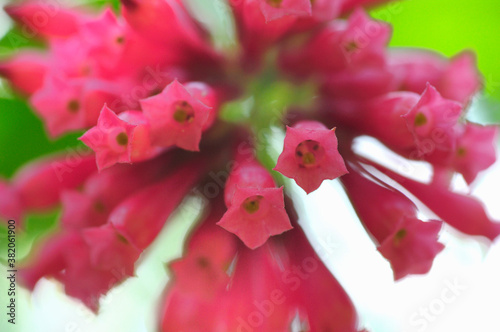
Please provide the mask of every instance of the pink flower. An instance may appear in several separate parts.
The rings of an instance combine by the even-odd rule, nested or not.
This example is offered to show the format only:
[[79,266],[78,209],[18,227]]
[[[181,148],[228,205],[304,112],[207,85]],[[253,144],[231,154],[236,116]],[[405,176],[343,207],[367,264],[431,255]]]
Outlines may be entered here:
[[10,184],[0,180],[0,220],[8,221],[10,219],[16,220],[19,223],[21,223],[22,209],[20,198],[18,194],[12,187]]
[[47,70],[48,65],[48,61],[44,55],[36,53],[25,53],[27,54],[22,54],[12,59],[0,62],[0,75],[9,80],[14,88],[20,92],[29,96],[41,88],[43,82],[43,78]]
[[[35,263],[21,271],[20,277],[24,285],[32,289],[38,280],[44,276],[55,277],[63,283],[67,294],[79,299],[96,313],[99,307],[99,297],[125,278],[130,271],[123,267],[123,263],[137,259],[139,251],[117,238],[117,234],[110,227],[101,229],[90,229],[84,234],[76,232],[63,233],[56,236],[42,248]],[[116,260],[119,256],[123,257],[121,261]],[[108,241],[102,243],[98,242],[105,239]],[[114,251],[118,256],[112,255]],[[109,256],[102,255],[102,252]]]
[[299,308],[299,317],[304,319],[310,331],[321,331],[321,330],[354,332],[358,331],[358,318],[353,303],[341,285],[323,263],[310,244],[302,230],[298,228],[296,232],[289,232],[285,234],[284,245],[290,259],[289,264],[282,278],[287,284],[293,293],[294,303]]
[[256,248],[265,243],[270,236],[280,234],[292,228],[288,217],[284,209],[282,188],[238,188],[233,198],[231,206],[218,223],[222,227],[228,231],[235,234],[250,248]]
[[127,23],[143,36],[159,42],[178,42],[183,43],[200,42],[202,37],[201,32],[187,12],[182,1],[176,0],[169,0],[165,1],[157,0],[148,1],[138,0],[122,0],[123,5],[122,9],[124,18],[126,19]]
[[68,131],[72,131],[81,129],[85,129],[95,124],[99,116],[99,112],[103,105],[108,102],[112,102],[114,98],[114,87],[104,81],[92,80],[88,80],[84,81],[76,79],[72,79],[66,80],[60,77],[48,77],[44,82],[44,86],[31,96],[31,102],[36,109],[38,113],[45,121],[49,134],[53,137],[58,136]]
[[[385,62],[385,51],[390,35],[390,27],[384,23],[371,20],[366,13],[358,9],[346,22],[335,21],[317,32],[305,43],[294,49],[286,49],[281,55],[281,64],[285,70],[300,76],[319,74],[323,76],[337,75],[344,70],[351,69],[355,73],[362,67],[383,66]],[[376,31],[369,34],[366,31]]]
[[322,123],[307,121],[297,123],[292,127],[287,127],[287,131],[282,152],[274,169],[286,176],[295,180],[300,187],[305,190],[308,194],[317,189],[325,179],[334,179],[347,173],[344,162],[337,149],[338,144],[334,129],[329,131]]
[[443,97],[457,101],[463,104],[467,104],[471,98],[480,88],[482,81],[475,64],[475,56],[469,52],[463,52],[448,60],[436,53],[418,50],[406,50],[402,49],[391,53],[389,57],[389,64],[392,70],[397,77],[401,90],[411,91],[417,93],[422,93],[426,87],[426,84],[429,83],[437,88]]
[[412,218],[403,218],[392,234],[383,241],[378,248],[381,254],[390,261],[394,274],[394,279],[398,280],[410,274],[424,274],[428,272],[436,255],[444,249],[444,245],[436,241],[437,237],[442,225],[442,221],[434,220],[425,222]]
[[84,240],[90,248],[90,261],[93,267],[98,269],[111,271],[123,269],[124,273],[128,276],[133,276],[135,270],[134,266],[135,262],[138,258],[141,251],[132,245],[114,229],[111,223],[103,226],[94,228],[87,228],[81,233]]
[[[357,316],[352,303],[338,282],[323,264],[307,240],[301,229],[297,227],[292,231],[284,233],[281,239],[274,237],[258,248],[252,250],[241,245],[234,250],[232,239],[218,237],[220,247],[206,245],[205,250],[213,253],[210,265],[204,262],[203,267],[207,272],[184,274],[184,280],[177,278],[170,281],[162,313],[161,331],[206,329],[210,331],[215,331],[220,328],[226,331],[250,331],[256,328],[266,331],[288,331],[293,320],[298,316],[304,328],[308,327],[312,330],[335,330],[353,332],[357,331]],[[203,222],[201,227],[195,231],[188,243],[187,255],[177,261],[177,268],[198,265],[189,271],[199,270],[199,264],[192,261],[191,253],[203,243],[206,233],[211,227],[213,210]],[[233,258],[231,268],[222,268],[217,263],[220,257]],[[206,297],[206,285],[211,280],[210,297]],[[215,271],[225,274],[215,280]],[[218,207],[221,202],[211,201],[213,206]],[[293,209],[288,205],[290,215],[294,216]],[[193,291],[200,288],[196,285],[202,285],[202,291]],[[185,287],[188,282],[191,287]]]
[[67,37],[77,32],[79,24],[84,22],[87,15],[82,13],[81,11],[71,10],[64,8],[59,5],[40,3],[36,1],[25,1],[21,3],[11,4],[5,7],[5,11],[15,20],[24,26],[26,34],[42,35],[52,37]]
[[145,116],[149,121],[151,128],[152,144],[168,147],[174,145],[187,150],[194,151],[199,151],[199,143],[201,139],[202,132],[210,117],[211,108],[194,96],[182,85],[176,79],[163,90],[161,94],[140,101]]
[[[404,117],[409,130],[413,135],[417,148],[424,154],[431,154],[436,150],[442,150],[446,151],[454,149],[456,144],[455,140],[457,135],[455,125],[462,112],[462,105],[456,102],[442,98],[435,88],[428,84],[426,89],[422,95],[419,101]],[[429,141],[432,141],[433,148],[427,146]]]
[[481,235],[493,241],[496,238],[500,235],[500,223],[492,220],[487,214],[482,203],[477,199],[473,197],[453,192],[439,183],[426,184],[406,178],[384,167],[374,163],[369,163],[399,183],[406,189],[415,196],[445,222],[462,232],[471,235]]
[[284,38],[288,32],[292,29],[297,20],[297,16],[285,15],[286,11],[277,9],[267,11],[265,12],[271,16],[273,12],[278,16],[282,14],[280,18],[276,17],[272,20],[267,20],[263,10],[266,5],[264,0],[231,0],[230,2],[234,15],[243,52],[241,60],[244,69],[251,71],[256,70],[261,65],[262,57],[266,50],[273,44]]
[[496,160],[495,142],[497,142],[498,128],[494,126],[481,126],[470,123],[466,123],[463,134],[458,139],[453,164],[455,169],[463,175],[468,184],[472,183],[477,176],[479,172],[491,166]]
[[236,237],[216,226],[216,222],[221,218],[224,212],[224,207],[221,200],[214,204],[203,222],[193,233],[188,242],[185,255],[181,258],[170,263],[170,268],[173,272],[175,279],[176,287],[184,293],[191,294],[204,300],[213,300],[221,291],[226,289],[230,279],[227,272],[236,254],[237,246]]
[[[392,92],[373,99],[366,103],[364,110],[360,112],[367,117],[363,130],[369,134],[377,138],[382,142],[391,148],[397,151],[403,151],[415,149],[415,141],[413,136],[409,129],[403,116],[409,113],[412,108],[417,104],[420,99],[419,94],[403,91],[405,92]],[[351,121],[354,125],[355,120],[354,116]],[[391,127],[391,131],[386,129]]]
[[30,164],[20,170],[15,176],[12,181],[12,189],[19,198],[20,203],[24,212],[46,211],[56,206],[61,199],[61,195],[64,190],[73,189],[81,185],[90,175],[96,171],[95,161],[93,156],[87,155],[85,156],[59,156],[50,158],[46,158]]
[[255,161],[244,161],[231,172],[226,184],[225,197],[228,210],[217,224],[228,231],[237,235],[248,247],[253,249],[263,245],[270,236],[276,235],[291,229],[290,220],[284,208],[283,192],[283,188],[276,188],[273,180],[270,174],[263,167],[258,165]]
[[66,190],[61,193],[62,213],[61,218],[61,222],[66,229],[81,229],[94,226],[100,226],[105,224],[114,208],[136,191],[141,189],[159,180],[162,176],[162,171],[166,165],[170,164],[175,156],[171,153],[156,159],[136,165],[117,165],[99,172],[93,173],[85,182],[82,188],[78,190]]
[[149,122],[142,112],[136,111],[126,111],[117,115],[109,108],[105,105],[101,111],[97,125],[86,132],[80,139],[83,142],[88,146],[93,149],[96,154],[96,159],[99,170],[110,167],[117,163],[131,163],[151,159],[166,149],[152,145],[151,141],[150,132],[151,131]]
[[[109,217],[108,220],[121,235],[136,247],[142,250],[149,246],[159,233],[167,219],[198,179],[202,169],[202,165],[196,165],[196,163],[202,163],[202,159],[183,166],[165,178],[131,195],[114,208]],[[137,220],[142,220],[144,223],[137,223]],[[149,206],[145,210],[144,206]]]
[[117,163],[131,163],[131,144],[136,126],[122,120],[110,109],[105,105],[101,111],[96,127],[94,127],[88,131],[80,138],[84,143],[95,151],[97,164],[100,170],[111,166]]
[[351,201],[363,225],[369,233],[373,237],[379,251],[390,263],[394,272],[394,279],[398,280],[410,274],[425,274],[430,270],[435,256],[445,247],[437,241],[438,233],[443,222],[435,220],[424,222],[417,219],[417,207],[413,202],[400,192],[388,186],[383,186],[365,177],[368,174],[363,174],[360,170],[349,167],[349,174],[341,178],[342,182]]
[[[199,25],[189,14],[185,7],[184,1],[180,0],[152,0],[148,1],[140,0],[121,0],[122,4],[122,13],[128,25],[145,40],[152,42],[156,46],[162,46],[159,50],[168,51],[167,58],[180,63],[187,65],[191,71],[198,73],[210,72],[215,68],[220,67],[220,57],[214,49],[209,45],[207,36],[205,31],[201,29]],[[139,55],[144,55],[143,51]]]

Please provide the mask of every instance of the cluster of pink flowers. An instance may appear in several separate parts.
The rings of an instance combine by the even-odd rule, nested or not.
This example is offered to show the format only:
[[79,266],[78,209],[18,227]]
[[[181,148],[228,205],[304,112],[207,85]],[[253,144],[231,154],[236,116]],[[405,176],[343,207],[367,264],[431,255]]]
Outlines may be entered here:
[[[21,271],[22,283],[31,290],[42,277],[55,278],[63,284],[66,292],[97,312],[100,296],[133,274],[136,263],[186,196],[195,193],[206,198],[205,213],[187,241],[183,257],[169,264],[172,274],[162,309],[161,331],[289,331],[292,322],[299,320],[303,330],[348,332],[361,330],[352,301],[315,252],[300,227],[287,188],[292,180],[309,195],[325,181],[339,178],[364,227],[382,255],[391,263],[396,281],[410,274],[427,274],[436,255],[445,247],[437,240],[443,221],[464,233],[494,240],[500,233],[500,224],[490,219],[478,199],[450,190],[451,176],[459,172],[469,184],[495,161],[496,128],[470,123],[464,119],[465,109],[482,84],[471,53],[462,53],[450,60],[428,51],[386,49],[392,31],[387,24],[372,19],[359,7],[380,1],[367,0],[230,0],[228,7],[235,20],[239,48],[233,52],[221,52],[213,47],[208,33],[193,19],[182,0],[122,0],[120,15],[109,9],[100,14],[58,7],[44,24],[36,24],[44,4],[30,1],[5,8],[18,23],[34,25],[48,50],[26,50],[0,63],[0,72],[19,93],[26,95],[52,138],[74,130],[87,130],[80,139],[92,150],[75,162],[63,155],[32,162],[11,180],[0,182],[0,216],[21,221],[26,215],[61,207],[60,229],[43,244]],[[352,149],[356,137],[371,136],[405,159],[424,161],[433,167],[433,179],[427,183],[413,180]],[[241,100],[273,90],[275,82],[285,81],[292,87],[286,94],[300,94],[301,89],[312,88],[314,98],[290,105],[278,116],[262,103],[246,109]],[[259,132],[272,126],[286,130],[283,149],[278,159],[266,153]],[[388,176],[434,212],[441,220],[421,221],[413,200],[385,181]],[[222,195],[212,195],[213,173],[226,170]],[[227,120],[228,108],[241,113],[237,120]]]

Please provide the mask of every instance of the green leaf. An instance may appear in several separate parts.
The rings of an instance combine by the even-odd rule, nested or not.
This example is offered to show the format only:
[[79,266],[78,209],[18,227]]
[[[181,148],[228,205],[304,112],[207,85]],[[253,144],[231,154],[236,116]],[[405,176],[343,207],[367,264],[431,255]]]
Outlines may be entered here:
[[33,159],[47,154],[52,152],[61,151],[72,152],[76,149],[79,151],[85,149],[84,145],[76,139],[81,136],[81,132],[68,134],[56,140],[53,140],[47,137],[41,121],[30,109],[25,101],[17,98],[11,99],[0,98],[0,176],[6,177],[10,177],[19,166]]

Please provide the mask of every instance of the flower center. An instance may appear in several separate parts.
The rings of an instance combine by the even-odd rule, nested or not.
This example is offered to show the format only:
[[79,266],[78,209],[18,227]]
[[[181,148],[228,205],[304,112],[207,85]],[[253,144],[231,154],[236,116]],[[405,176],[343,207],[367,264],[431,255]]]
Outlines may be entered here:
[[400,229],[395,235],[393,240],[395,245],[399,245],[403,238],[405,238],[407,234],[407,231],[404,229]]
[[415,118],[414,125],[417,127],[425,125],[427,122],[427,117],[422,113],[418,113]]
[[263,198],[263,196],[257,195],[256,196],[252,196],[245,199],[241,206],[247,213],[252,214],[257,213],[255,212],[259,211],[260,206],[260,202]]
[[295,157],[299,167],[306,168],[310,168],[317,167],[324,157],[325,153],[324,148],[320,144],[320,143],[314,140],[306,140],[297,145],[295,152]]
[[128,244],[129,243],[127,239],[123,236],[120,234],[116,233],[116,235],[119,241],[125,244]]
[[79,104],[78,100],[73,99],[69,101],[67,105],[67,108],[70,113],[75,113],[79,111],[80,107],[80,102]]
[[95,211],[99,212],[100,213],[106,212],[105,211],[106,209],[104,203],[101,201],[99,200],[94,203],[94,207]]
[[356,51],[358,48],[358,44],[354,41],[350,41],[346,43],[344,47],[345,47],[345,50],[349,53]]
[[202,257],[198,257],[196,261],[198,265],[202,268],[208,268],[210,266],[210,262],[206,257],[200,256]]
[[182,124],[191,123],[194,119],[194,111],[192,106],[186,101],[179,101],[174,104],[174,108],[175,110],[173,116],[174,120],[179,123]]
[[116,137],[116,142],[121,146],[126,146],[128,143],[128,137],[126,133],[124,132],[120,132]]
[[278,8],[281,6],[282,0],[266,0],[266,1],[269,5],[273,7]]

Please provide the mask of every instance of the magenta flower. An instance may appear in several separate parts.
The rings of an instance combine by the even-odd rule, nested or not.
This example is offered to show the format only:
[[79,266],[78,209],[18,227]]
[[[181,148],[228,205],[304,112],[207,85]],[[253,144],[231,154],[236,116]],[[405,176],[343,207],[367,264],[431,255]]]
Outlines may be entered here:
[[394,274],[394,279],[398,280],[410,274],[425,274],[431,269],[432,263],[436,255],[444,249],[444,245],[436,241],[443,222],[436,220],[432,220],[425,222],[421,222],[420,220],[411,218],[403,218],[394,232],[383,241],[378,249],[383,256],[390,261]]
[[334,179],[348,173],[343,160],[337,149],[338,143],[335,134],[335,129],[329,130],[323,124],[316,122],[299,122],[293,127],[287,127],[287,131],[284,143],[284,148],[277,162],[275,170],[290,178],[295,179],[298,185],[308,193],[310,193],[318,188],[325,179]]
[[48,65],[47,60],[44,55],[32,52],[20,55],[12,60],[5,62],[0,65],[0,75],[5,76],[18,91],[26,95],[31,95],[41,87],[43,83],[43,78],[47,70]]
[[[163,90],[160,94],[140,101],[145,116],[149,121],[151,128],[151,136],[153,144],[166,147],[177,146],[183,149],[193,151],[199,151],[199,144],[202,134],[210,117],[211,107],[205,104],[177,81],[175,80]],[[209,94],[210,92],[207,87],[207,91],[202,92],[194,91],[198,94]]]
[[[395,280],[429,271],[444,245],[438,241],[443,222],[466,234],[494,240],[500,235],[500,224],[489,217],[479,199],[453,191],[450,178],[458,173],[469,185],[495,161],[496,127],[468,122],[465,112],[482,83],[472,54],[464,52],[449,60],[429,51],[387,50],[392,28],[388,24],[371,19],[360,6],[383,2],[376,0],[230,0],[227,9],[234,19],[237,39],[232,48],[214,47],[210,33],[190,14],[183,0],[122,0],[119,15],[108,8],[101,13],[63,8],[39,31],[45,50],[23,50],[8,59],[0,59],[0,74],[10,82],[12,88],[27,98],[52,138],[83,129],[80,140],[89,148],[75,157],[65,153],[30,163],[9,180],[0,180],[0,218],[20,222],[33,214],[59,210],[57,227],[19,267],[21,285],[32,290],[44,276],[61,282],[67,295],[77,298],[97,314],[103,294],[135,274],[138,262],[176,212],[190,207],[187,197],[201,198],[197,223],[189,233],[183,255],[167,265],[171,278],[164,295],[158,324],[161,331],[289,331],[294,323],[303,331],[363,332],[354,304],[309,242],[293,207],[297,200],[290,178],[309,195],[326,180],[339,181],[383,260],[390,261]],[[432,170],[432,181],[425,183],[395,172],[370,151],[362,155],[355,147],[361,136],[371,136],[402,158],[428,163]],[[8,14],[20,23],[33,21],[40,5],[32,0],[5,8]],[[414,197],[436,214],[430,219],[419,213]]]
[[[461,114],[462,108],[460,103],[442,98],[434,87],[428,85],[417,104],[408,113],[403,116],[410,132],[413,136],[417,149],[421,150],[423,154],[432,154],[435,150],[451,150],[455,148],[456,138],[455,130],[457,121]],[[435,144],[432,149],[427,150],[424,146],[425,142],[440,135],[439,139],[434,139]]]
[[95,151],[96,155],[96,162],[100,170],[111,166],[117,163],[131,163],[131,143],[134,131],[136,126],[120,119],[116,114],[105,105],[102,110],[97,122],[97,126],[90,129],[80,138],[84,143]]
[[[430,270],[435,256],[445,247],[436,240],[443,222],[436,220],[422,222],[416,216],[417,208],[413,202],[400,192],[392,188],[380,185],[360,174],[359,170],[350,167],[350,173],[342,177],[341,180],[361,221],[368,232],[374,239],[380,252],[391,264],[394,274],[394,279],[398,280],[410,274],[425,274]],[[372,204],[365,204],[368,200]]]
[[227,180],[225,190],[225,198],[228,209],[217,224],[228,231],[237,235],[249,248],[254,249],[264,244],[270,236],[280,234],[292,228],[289,218],[285,210],[283,188],[277,188],[271,176],[265,168],[261,166],[254,160],[243,162],[234,169]]

